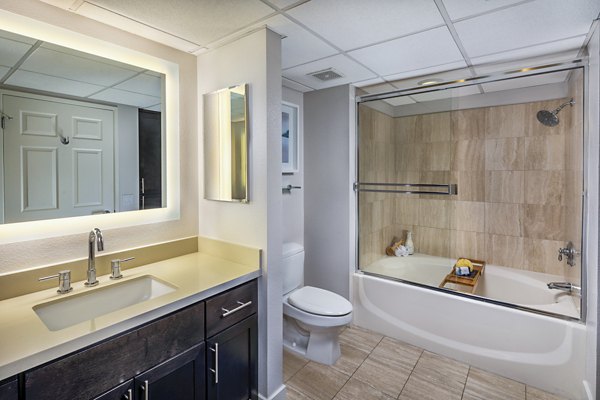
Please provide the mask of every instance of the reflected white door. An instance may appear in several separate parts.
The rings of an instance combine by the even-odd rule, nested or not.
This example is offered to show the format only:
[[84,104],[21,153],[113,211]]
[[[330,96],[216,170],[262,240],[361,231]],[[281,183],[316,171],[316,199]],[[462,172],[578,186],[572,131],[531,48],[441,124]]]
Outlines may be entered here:
[[115,109],[110,107],[35,95],[6,93],[2,95],[2,107],[5,114],[11,116],[11,120],[5,119],[4,140],[4,218],[5,223],[86,215],[107,210],[114,212],[114,178],[113,153]]

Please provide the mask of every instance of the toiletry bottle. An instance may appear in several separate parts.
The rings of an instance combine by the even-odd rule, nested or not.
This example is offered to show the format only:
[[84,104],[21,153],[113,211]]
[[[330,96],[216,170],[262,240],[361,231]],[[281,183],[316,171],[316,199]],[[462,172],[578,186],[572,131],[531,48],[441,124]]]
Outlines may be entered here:
[[408,251],[408,254],[411,255],[414,253],[414,246],[412,236],[412,231],[408,231],[406,240],[405,245]]

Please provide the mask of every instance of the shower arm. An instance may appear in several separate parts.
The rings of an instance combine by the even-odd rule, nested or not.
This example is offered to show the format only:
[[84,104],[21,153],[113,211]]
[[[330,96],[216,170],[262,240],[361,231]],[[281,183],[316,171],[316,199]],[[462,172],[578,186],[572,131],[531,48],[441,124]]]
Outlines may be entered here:
[[569,105],[573,106],[575,103],[574,99],[572,97],[569,101],[562,104],[559,107],[552,111],[552,114],[556,115],[559,112],[565,107],[568,105]]

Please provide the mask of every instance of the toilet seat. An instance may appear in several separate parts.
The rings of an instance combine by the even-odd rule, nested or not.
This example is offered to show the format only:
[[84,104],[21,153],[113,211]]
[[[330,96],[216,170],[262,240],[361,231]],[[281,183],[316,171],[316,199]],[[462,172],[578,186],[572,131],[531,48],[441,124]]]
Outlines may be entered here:
[[294,291],[289,295],[288,300],[289,304],[299,309],[312,314],[331,317],[343,316],[352,313],[352,304],[343,297],[335,293],[315,287],[305,286]]

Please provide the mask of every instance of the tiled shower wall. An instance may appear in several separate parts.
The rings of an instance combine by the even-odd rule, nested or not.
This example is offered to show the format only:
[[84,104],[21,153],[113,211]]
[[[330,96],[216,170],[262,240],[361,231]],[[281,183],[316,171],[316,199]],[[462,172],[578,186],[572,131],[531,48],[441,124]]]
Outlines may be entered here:
[[404,237],[407,230],[413,231],[416,252],[445,257],[467,257],[485,260],[491,264],[561,275],[567,274],[566,263],[557,261],[557,250],[571,239],[579,249],[581,241],[582,133],[582,114],[581,78],[571,79],[576,105],[562,110],[558,127],[546,127],[537,121],[536,114],[541,109],[552,110],[567,99],[482,108],[394,118],[363,105],[359,106],[359,181],[364,182],[414,183],[454,183],[458,185],[458,196],[410,195],[360,192],[359,203],[360,266],[365,266],[381,258],[393,237]]

